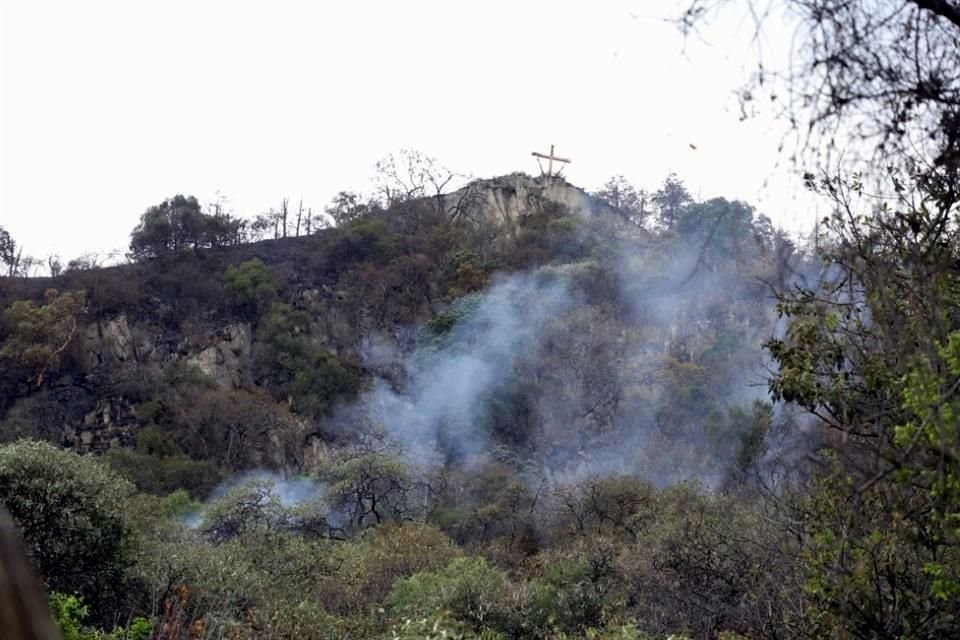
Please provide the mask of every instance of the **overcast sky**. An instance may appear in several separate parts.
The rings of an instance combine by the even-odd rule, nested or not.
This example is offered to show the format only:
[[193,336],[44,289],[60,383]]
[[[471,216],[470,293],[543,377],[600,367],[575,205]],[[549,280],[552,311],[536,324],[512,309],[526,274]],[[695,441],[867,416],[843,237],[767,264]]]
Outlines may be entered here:
[[[699,39],[686,41],[666,18],[676,16],[683,2],[642,0],[601,2],[523,1],[244,2],[240,0],[139,2],[8,0],[3,4],[2,171],[0,222],[35,257],[58,252],[65,260],[86,252],[125,249],[129,233],[145,209],[177,193],[193,194],[206,203],[222,192],[237,215],[251,216],[277,205],[284,195],[319,209],[340,189],[367,189],[377,159],[403,148],[419,149],[454,170],[485,177],[517,171],[538,172],[530,151],[547,151],[555,143],[559,155],[574,159],[565,174],[575,185],[594,190],[613,174],[622,174],[639,187],[655,188],[670,170],[680,174],[695,195],[745,199],[786,229],[808,231],[820,211],[799,185],[793,166],[776,151],[785,125],[763,116],[742,122],[735,93],[754,63],[750,21],[734,12]],[[764,55],[776,57],[790,31],[773,24],[762,43]]]

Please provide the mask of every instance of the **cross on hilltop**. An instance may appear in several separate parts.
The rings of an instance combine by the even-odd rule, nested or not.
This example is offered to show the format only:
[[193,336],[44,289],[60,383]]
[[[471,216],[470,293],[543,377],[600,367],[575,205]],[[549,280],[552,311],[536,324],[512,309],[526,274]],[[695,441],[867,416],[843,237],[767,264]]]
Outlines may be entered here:
[[[555,156],[554,153],[554,145],[551,145],[549,154],[544,154],[536,152],[532,152],[532,156],[539,158],[548,159],[548,168],[545,174],[548,178],[553,176],[553,162],[556,161],[562,163],[570,163],[571,160]],[[543,168],[540,164],[541,172],[543,175]]]

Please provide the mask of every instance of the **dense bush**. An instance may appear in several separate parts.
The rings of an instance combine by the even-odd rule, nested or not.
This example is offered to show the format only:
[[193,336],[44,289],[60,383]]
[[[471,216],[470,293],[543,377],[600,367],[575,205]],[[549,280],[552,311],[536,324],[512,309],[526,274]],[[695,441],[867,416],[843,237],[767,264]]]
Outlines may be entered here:
[[232,265],[227,268],[222,277],[222,281],[225,292],[236,309],[251,319],[255,319],[267,311],[277,296],[277,287],[272,273],[261,260],[255,258],[236,265]]
[[260,321],[256,335],[257,346],[255,366],[258,377],[280,399],[291,399],[293,410],[316,419],[328,411],[339,398],[353,394],[359,387],[359,381],[354,373],[342,365],[336,357],[328,351],[309,341],[310,321],[307,313],[284,303],[274,303],[268,312]]
[[329,262],[338,271],[355,262],[368,261],[384,261],[392,257],[396,250],[397,238],[382,218],[369,215],[355,219],[332,233],[332,243],[329,249],[328,258]]
[[134,487],[99,461],[62,450],[45,443],[22,441],[0,447],[0,501],[9,511],[23,535],[31,557],[49,589],[63,593],[81,595],[90,606],[96,620],[110,619],[125,594],[125,571],[132,558],[135,525],[130,507]]
[[210,461],[202,460],[194,460],[179,452],[166,455],[116,447],[105,454],[104,461],[116,472],[134,484],[140,491],[156,495],[163,495],[181,488],[196,497],[206,497],[223,479],[226,472]]
[[513,614],[509,592],[510,586],[506,573],[491,566],[482,558],[461,557],[456,558],[440,571],[421,572],[397,582],[389,596],[388,601],[393,610],[402,617],[428,616],[437,612],[450,611],[454,616],[479,630],[487,628],[497,630],[511,627]]

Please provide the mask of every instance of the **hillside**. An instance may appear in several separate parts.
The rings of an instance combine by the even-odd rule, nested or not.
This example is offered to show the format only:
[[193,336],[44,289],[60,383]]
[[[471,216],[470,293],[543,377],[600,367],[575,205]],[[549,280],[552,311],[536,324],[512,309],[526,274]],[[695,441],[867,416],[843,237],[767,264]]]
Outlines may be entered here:
[[[254,517],[315,544],[365,545],[386,543],[360,533],[389,523],[418,522],[436,533],[389,529],[391,536],[449,536],[450,543],[482,553],[491,564],[462,569],[520,580],[533,567],[593,530],[637,540],[645,500],[695,500],[714,510],[705,489],[747,492],[798,441],[785,439],[792,416],[768,401],[764,347],[777,321],[768,284],[795,277],[793,244],[745,204],[718,199],[697,203],[681,191],[675,207],[638,225],[636,213],[556,179],[515,175],[475,182],[452,194],[397,203],[311,235],[220,248],[185,250],[115,267],[68,272],[54,279],[0,279],[0,300],[9,311],[4,329],[1,439],[35,438],[79,453],[94,453],[144,494],[213,503],[199,512],[200,530],[151,530],[161,546],[187,534],[214,553],[265,534],[254,521],[232,521],[230,499],[258,513],[275,499],[278,510]],[[133,600],[84,591],[98,621],[121,606],[144,614],[144,585]],[[348,625],[382,625],[338,598],[322,608]],[[198,594],[188,613],[233,624],[207,600],[200,578],[185,580]],[[735,630],[749,626],[735,606],[707,624]],[[252,610],[277,613],[283,602],[256,595]],[[32,343],[51,347],[40,355],[19,347],[28,321]],[[562,629],[599,624],[599,610]],[[376,593],[359,599],[372,607],[386,596],[385,584]],[[670,631],[677,622],[664,618],[649,629]],[[153,591],[154,603],[172,597]]]

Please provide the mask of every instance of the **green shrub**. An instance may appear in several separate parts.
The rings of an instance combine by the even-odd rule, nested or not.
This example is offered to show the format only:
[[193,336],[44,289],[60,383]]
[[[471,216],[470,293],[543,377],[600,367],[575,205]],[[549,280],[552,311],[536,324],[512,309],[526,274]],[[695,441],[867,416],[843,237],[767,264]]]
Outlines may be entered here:
[[212,503],[204,514],[200,530],[207,539],[214,543],[222,543],[233,539],[247,532],[262,529],[267,530],[279,528],[287,521],[287,513],[269,482],[253,480],[230,490],[222,497]]
[[341,364],[333,354],[309,341],[310,319],[308,313],[283,303],[274,303],[267,314],[262,318],[256,335],[257,345],[255,368],[260,379],[271,387],[273,395],[279,399],[291,397],[294,411],[315,418],[320,417],[332,407],[337,398],[354,393],[359,385],[359,381],[353,373]]
[[506,626],[511,616],[508,590],[510,586],[507,576],[503,571],[489,566],[483,558],[460,557],[453,560],[443,569],[437,572],[421,572],[397,582],[389,595],[388,602],[394,612],[401,617],[429,616],[448,610],[459,619],[478,629],[488,628],[495,629]]
[[610,604],[602,575],[598,575],[582,558],[554,562],[547,567],[542,578],[533,581],[529,587],[526,609],[530,621],[546,632],[566,631],[571,633],[599,627],[603,624],[604,611]]
[[353,395],[359,387],[359,381],[356,375],[341,364],[333,354],[321,349],[316,349],[312,365],[297,372],[290,388],[290,394],[293,401],[291,407],[293,411],[316,419],[327,413],[333,406],[337,399]]
[[337,271],[352,263],[365,261],[376,262],[384,262],[396,253],[397,237],[380,218],[368,215],[357,219],[338,229],[334,232],[334,244],[330,247],[329,254],[330,262]]
[[344,615],[355,615],[367,612],[383,604],[396,582],[419,572],[440,570],[460,553],[455,544],[444,534],[432,526],[407,522],[402,524],[392,523],[370,529],[353,541],[339,546],[334,558],[339,567],[330,584],[330,593],[323,599],[329,610]]
[[202,507],[202,503],[193,499],[187,491],[183,489],[177,489],[163,498],[161,502],[161,508],[165,516],[175,519],[187,517],[200,511]]
[[94,631],[84,631],[84,623],[88,616],[88,609],[83,603],[82,598],[72,595],[68,595],[57,592],[52,592],[49,598],[49,605],[54,621],[62,633],[65,640],[99,640],[99,634]]
[[190,389],[201,388],[210,388],[215,386],[211,378],[195,365],[179,360],[174,360],[163,369],[163,383],[172,387],[182,387]]
[[272,273],[260,259],[254,258],[236,265],[228,267],[222,277],[224,290],[232,304],[243,314],[253,319],[257,318],[267,311],[277,296],[277,287]]
[[19,528],[33,560],[49,590],[76,594],[89,603],[96,619],[103,619],[124,593],[124,574],[134,546],[134,529],[130,507],[134,486],[97,460],[60,449],[48,444],[29,440],[0,447],[0,501],[8,509]]
[[203,460],[194,460],[181,453],[170,455],[159,455],[122,448],[108,450],[102,459],[116,472],[134,484],[140,491],[156,495],[164,495],[182,488],[194,497],[206,497],[224,478],[224,472],[212,462]]

